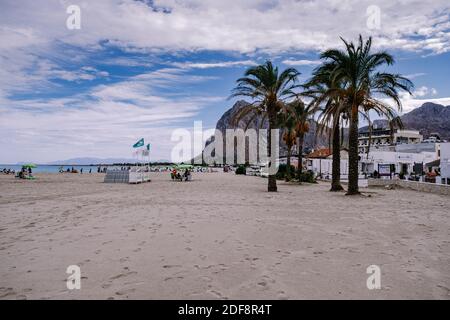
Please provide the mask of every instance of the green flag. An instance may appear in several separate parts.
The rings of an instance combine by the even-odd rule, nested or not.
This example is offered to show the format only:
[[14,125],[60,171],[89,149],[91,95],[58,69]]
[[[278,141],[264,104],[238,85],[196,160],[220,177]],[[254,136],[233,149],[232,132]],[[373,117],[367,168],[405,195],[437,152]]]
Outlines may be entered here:
[[144,138],[141,139],[133,145],[133,148],[138,148],[144,146]]

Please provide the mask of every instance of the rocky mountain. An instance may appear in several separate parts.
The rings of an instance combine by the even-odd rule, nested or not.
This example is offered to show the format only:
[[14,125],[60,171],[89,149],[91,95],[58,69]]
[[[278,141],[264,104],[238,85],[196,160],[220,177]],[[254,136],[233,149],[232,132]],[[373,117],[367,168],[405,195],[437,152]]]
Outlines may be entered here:
[[[432,103],[424,103],[421,107],[417,108],[401,117],[406,129],[418,130],[427,138],[430,134],[435,132],[439,133],[442,139],[450,139],[450,107]],[[217,123],[216,128],[224,133],[226,129],[233,129],[232,118],[238,111],[248,104],[245,100],[239,100],[232,107],[224,113]],[[321,147],[328,147],[328,137],[324,136],[315,137],[316,133],[316,128],[315,124],[311,124],[309,133],[305,137],[305,143],[304,145],[305,151]],[[261,125],[261,117],[257,117],[250,122],[249,128],[268,128],[267,121]],[[280,155],[286,155],[286,148],[280,137]],[[240,128],[245,128],[245,125],[250,119],[246,116],[239,125]],[[386,124],[386,120],[375,120],[374,125],[382,126]],[[212,142],[212,137],[207,143],[207,145]],[[345,136],[347,131],[345,130]]]
[[438,133],[442,139],[450,140],[450,106],[445,106],[438,104],[427,102],[420,107],[415,109],[401,117],[406,129],[417,130],[427,138],[432,133]]
[[[404,125],[405,129],[418,130],[425,138],[429,137],[431,133],[438,133],[442,140],[450,140],[450,106],[445,106],[427,102],[420,107],[415,109],[408,113],[404,114],[401,118]],[[374,128],[387,128],[388,124],[387,120],[381,119],[373,121]],[[368,127],[364,126],[359,129],[361,131],[367,131]]]

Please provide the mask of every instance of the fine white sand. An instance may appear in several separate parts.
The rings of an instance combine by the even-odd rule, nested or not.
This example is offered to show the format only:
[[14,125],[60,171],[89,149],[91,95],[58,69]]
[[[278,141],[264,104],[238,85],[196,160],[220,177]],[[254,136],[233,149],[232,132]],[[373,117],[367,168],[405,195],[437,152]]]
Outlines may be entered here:
[[[349,197],[341,193],[330,193],[326,183],[297,185],[279,183],[279,193],[266,193],[267,179],[220,173],[195,174],[192,182],[171,182],[168,173],[153,173],[153,182],[141,185],[105,184],[101,174],[38,174],[37,181],[19,181],[10,176],[0,175],[0,298],[5,299],[240,299],[293,299],[316,298],[386,299],[401,298],[450,299],[450,197],[405,190],[365,189],[365,196]],[[81,269],[81,290],[66,289],[66,267],[77,264]],[[381,268],[381,290],[368,290],[366,268],[374,264]]]

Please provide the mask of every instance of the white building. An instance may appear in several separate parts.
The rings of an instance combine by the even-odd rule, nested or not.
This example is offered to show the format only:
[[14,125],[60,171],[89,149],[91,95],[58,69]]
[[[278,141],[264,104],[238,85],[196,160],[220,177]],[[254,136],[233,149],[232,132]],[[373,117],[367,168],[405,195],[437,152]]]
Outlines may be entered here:
[[367,128],[360,129],[358,136],[359,152],[360,154],[367,153],[369,146],[369,139],[370,141],[370,150],[388,150],[390,146],[405,144],[414,144],[422,142],[423,138],[419,131],[411,130],[399,130],[397,129],[393,132],[388,128],[382,126],[378,127],[373,127],[371,134]]
[[[314,172],[316,176],[322,177],[326,179],[331,179],[332,171],[332,155],[330,149],[321,149],[314,152],[307,156],[306,161],[306,169]],[[344,149],[341,152],[340,171],[342,180],[346,180],[348,176],[348,151]]]
[[450,143],[441,143],[440,146],[440,169],[441,177],[442,181],[441,182],[446,184],[450,184]]
[[361,169],[363,173],[370,175],[376,171],[380,173],[381,167],[392,166],[392,174],[398,174],[402,173],[406,175],[413,173],[415,164],[421,164],[423,170],[423,166],[427,163],[436,160],[438,157],[436,152],[429,152],[411,153],[392,151],[370,151],[368,157],[364,155],[360,161],[362,164]]
[[[407,176],[414,174],[414,170],[419,176],[424,170],[424,166],[428,163],[433,161],[439,159],[439,144],[427,144],[427,151],[414,152],[415,148],[412,152],[373,150],[367,154],[360,154],[359,169],[361,178],[373,175],[375,171],[382,174],[392,177],[401,173]],[[318,176],[325,178],[331,178],[332,172],[332,156],[328,149],[323,149],[318,153],[314,153],[308,156],[306,160],[306,169],[312,171]],[[348,176],[348,152],[345,150],[341,150],[341,179],[346,180]],[[442,163],[447,163],[447,167],[443,170],[450,175],[450,162],[443,161]],[[447,158],[449,160],[450,154]]]

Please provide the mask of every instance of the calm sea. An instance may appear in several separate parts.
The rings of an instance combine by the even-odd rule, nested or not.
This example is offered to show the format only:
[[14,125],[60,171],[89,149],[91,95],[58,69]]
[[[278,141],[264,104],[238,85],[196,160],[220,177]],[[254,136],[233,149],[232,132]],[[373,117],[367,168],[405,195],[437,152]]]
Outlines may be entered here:
[[[97,171],[98,166],[93,166],[79,165],[73,166],[47,165],[37,165],[37,167],[32,169],[32,172],[37,173],[58,173],[61,167],[65,172],[67,169],[71,169],[73,168],[79,171],[80,173],[80,169],[83,169],[83,173],[89,173],[90,170],[92,170],[92,173],[96,173]],[[2,172],[4,168],[9,169],[17,171],[16,172],[21,170],[22,166],[20,165],[6,165],[0,164],[0,169]]]

